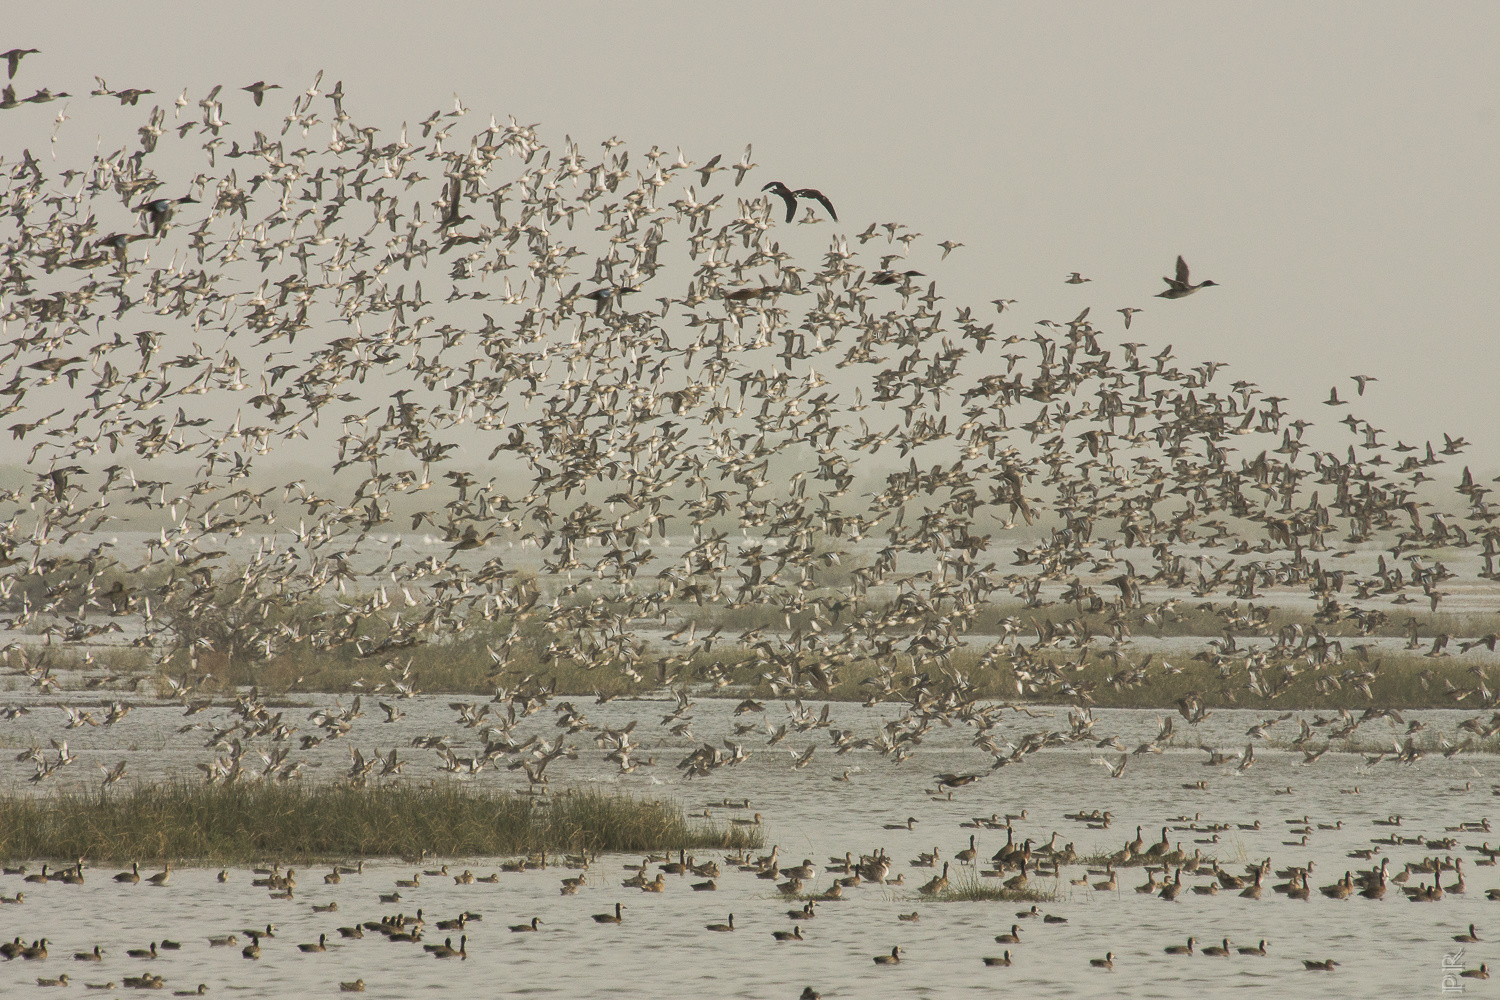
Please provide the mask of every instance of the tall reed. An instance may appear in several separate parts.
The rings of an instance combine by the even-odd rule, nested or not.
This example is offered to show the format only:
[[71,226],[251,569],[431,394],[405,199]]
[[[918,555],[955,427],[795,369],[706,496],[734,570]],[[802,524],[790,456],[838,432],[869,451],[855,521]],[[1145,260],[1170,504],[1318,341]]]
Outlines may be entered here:
[[270,859],[293,861],[430,854],[444,857],[491,856],[539,852],[637,852],[654,850],[759,847],[758,830],[690,822],[674,804],[590,791],[545,798],[485,792],[451,784],[404,785],[367,789],[338,785],[210,785],[171,783],[125,790],[65,792],[43,797],[17,793],[0,796],[0,858],[85,858],[91,862],[172,861],[231,864]]

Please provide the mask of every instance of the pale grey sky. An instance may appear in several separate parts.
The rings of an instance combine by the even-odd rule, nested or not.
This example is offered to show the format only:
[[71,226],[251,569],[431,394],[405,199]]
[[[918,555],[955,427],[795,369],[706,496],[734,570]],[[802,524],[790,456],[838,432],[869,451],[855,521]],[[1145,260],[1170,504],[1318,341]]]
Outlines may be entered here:
[[[1408,442],[1459,432],[1477,442],[1466,458],[1493,473],[1500,461],[1490,390],[1500,372],[1500,248],[1500,5],[1474,4],[1022,4],[989,2],[936,4],[569,4],[255,3],[238,11],[111,4],[23,5],[9,14],[0,44],[43,49],[23,63],[15,84],[21,97],[42,86],[73,92],[60,150],[88,155],[100,130],[139,125],[153,102],[266,80],[301,90],[324,68],[325,88],[341,78],[357,119],[393,128],[451,105],[455,91],[475,113],[542,123],[543,140],[559,144],[565,132],[586,145],[616,133],[637,150],[680,145],[697,162],[753,144],[758,177],[826,191],[851,235],[874,221],[899,220],[928,236],[910,264],[939,278],[952,306],[1003,297],[1020,300],[997,329],[1029,336],[1035,319],[1071,319],[1085,304],[1113,339],[1172,345],[1181,361],[1228,360],[1227,377],[1257,381],[1344,441],[1339,412],[1318,405],[1332,384],[1351,397],[1355,372],[1379,377],[1355,411]],[[45,149],[55,104],[0,113],[6,145]],[[1153,299],[1178,252],[1220,286],[1180,301]],[[113,87],[154,88],[138,110],[87,95],[97,73]],[[1112,311],[1125,305],[1145,308],[1127,336]],[[967,244],[940,266],[934,244],[945,238]],[[820,253],[827,231],[816,231],[796,253]],[[1074,269],[1095,280],[1077,287],[1061,280]]]

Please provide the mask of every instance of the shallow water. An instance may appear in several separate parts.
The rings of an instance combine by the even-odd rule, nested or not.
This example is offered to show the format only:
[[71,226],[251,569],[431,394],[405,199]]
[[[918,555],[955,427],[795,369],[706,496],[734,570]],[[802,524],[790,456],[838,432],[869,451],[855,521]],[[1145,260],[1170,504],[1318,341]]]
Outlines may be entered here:
[[[740,737],[753,756],[704,778],[685,780],[674,766],[694,745],[656,725],[671,703],[619,701],[600,706],[575,701],[595,724],[641,719],[636,734],[657,765],[619,776],[583,732],[566,740],[580,747],[579,761],[558,760],[548,772],[554,790],[582,783],[674,799],[693,812],[726,798],[748,797],[786,865],[887,848],[905,885],[864,886],[819,907],[802,943],[776,943],[770,932],[793,927],[774,885],[725,865],[717,893],[690,892],[687,878],[671,876],[662,895],[620,887],[628,857],[601,856],[577,896],[560,896],[557,869],[502,875],[498,886],[430,878],[389,906],[376,898],[414,870],[392,859],[325,887],[322,869],[299,872],[295,901],[272,900],[240,869],[222,886],[209,869],[175,871],[167,887],[116,885],[109,867],[89,871],[86,885],[26,885],[15,875],[0,877],[0,891],[27,893],[23,906],[0,906],[0,937],[50,938],[52,958],[0,967],[0,988],[67,971],[76,981],[104,982],[150,970],[167,977],[167,989],[238,989],[248,996],[318,995],[360,977],[372,996],[408,996],[422,989],[577,996],[795,997],[809,983],[828,996],[957,996],[1003,989],[1030,996],[1192,997],[1252,991],[1257,997],[1439,994],[1445,957],[1460,949],[1450,938],[1473,921],[1482,937],[1500,936],[1500,907],[1482,894],[1498,880],[1465,846],[1491,835],[1459,832],[1455,850],[1386,847],[1394,868],[1438,852],[1466,858],[1467,894],[1413,905],[1393,886],[1384,901],[1289,900],[1268,890],[1261,901],[1183,893],[1175,904],[1131,891],[1146,879],[1140,868],[1123,869],[1116,893],[1070,885],[1085,869],[1066,867],[1054,901],[1039,906],[1069,919],[1060,926],[1012,917],[1025,903],[932,903],[914,890],[934,872],[906,862],[935,846],[946,859],[968,844],[968,818],[1028,811],[1015,835],[1076,844],[1080,854],[1115,850],[1141,826],[1149,844],[1170,817],[1199,815],[1199,825],[1261,821],[1262,830],[1211,833],[1174,829],[1170,839],[1218,857],[1231,872],[1269,855],[1277,868],[1314,861],[1314,887],[1378,862],[1344,857],[1390,831],[1371,822],[1400,812],[1403,835],[1444,836],[1442,828],[1488,815],[1494,756],[1474,754],[1370,765],[1358,754],[1330,753],[1311,766],[1258,740],[1252,768],[1204,767],[1205,753],[1187,748],[1131,757],[1122,779],[1110,780],[1091,742],[1041,751],[937,802],[928,792],[934,773],[987,769],[991,757],[972,747],[973,729],[938,723],[904,764],[865,750],[837,757],[824,730],[793,734],[767,749],[763,732]],[[127,760],[132,781],[196,776],[206,733],[175,731],[187,721],[226,722],[225,707],[185,721],[180,708],[142,703],[116,726],[60,731],[61,712],[39,705],[0,731],[13,746],[65,735],[79,759],[52,779],[60,785],[97,781],[95,767]],[[421,907],[429,921],[477,910],[486,919],[470,925],[467,961],[437,962],[417,947],[376,936],[338,942],[335,928]],[[422,696],[402,703],[408,718],[386,726],[370,699],[351,739],[365,754],[431,731],[474,747],[477,731],[458,729],[448,697]],[[1178,742],[1242,749],[1257,713],[1217,711]],[[1157,712],[1097,711],[1095,732],[1134,746],[1157,733]],[[1269,944],[1267,957],[1173,957],[1162,949],[1191,935],[1202,943]],[[691,710],[696,737],[716,744],[731,730],[733,701],[702,699]],[[269,923],[279,928],[256,963],[205,939]],[[832,705],[832,726],[867,736],[901,708]],[[306,752],[308,780],[332,780],[348,765],[348,737]],[[1066,709],[1041,719],[1008,713],[997,738],[1068,727]],[[1285,819],[1304,815],[1344,829],[1313,832],[1306,846],[1288,846]],[[123,952],[163,937],[182,940],[184,948],[152,962],[127,959]],[[431,752],[406,748],[408,781],[443,777]],[[1404,714],[1451,737],[1465,712],[1436,711]],[[1097,807],[1116,816],[1109,831],[1088,830],[1062,814]],[[472,780],[489,788],[524,787],[523,772],[488,768]],[[551,710],[518,722],[516,735],[559,735]],[[32,766],[5,755],[0,780],[23,788]],[[1366,744],[1405,732],[1384,718],[1359,727]],[[487,875],[503,858],[429,861]],[[1471,968],[1500,954],[1484,942],[1466,946],[1461,963]],[[589,918],[618,902],[627,906],[622,926],[597,925]],[[323,932],[336,935],[325,954],[301,954],[295,947]],[[1004,844],[1004,831],[978,830],[980,859]],[[1333,974],[1306,972],[1300,960],[1332,957],[1341,963]],[[904,960],[894,968],[876,967],[871,958],[900,944]],[[108,956],[99,966],[70,960],[97,942]],[[732,911],[737,929],[731,936],[703,930]],[[1008,949],[1014,966],[988,969],[979,959]],[[542,918],[539,934],[511,934],[507,924]],[[791,753],[819,747],[809,767],[791,770]],[[1015,921],[1022,925],[1020,945],[993,943]],[[1295,737],[1295,718],[1272,729],[1273,740]],[[1107,950],[1115,954],[1114,972],[1089,968]],[[310,707],[286,708],[286,719],[303,724]],[[779,726],[784,706],[769,702],[765,718]],[[315,915],[310,905],[332,901],[339,912]],[[914,832],[882,827],[917,817]],[[825,890],[832,876],[823,874],[808,889]],[[711,808],[716,820],[747,813]],[[430,926],[427,943],[451,936]],[[895,920],[916,908],[919,923]]]

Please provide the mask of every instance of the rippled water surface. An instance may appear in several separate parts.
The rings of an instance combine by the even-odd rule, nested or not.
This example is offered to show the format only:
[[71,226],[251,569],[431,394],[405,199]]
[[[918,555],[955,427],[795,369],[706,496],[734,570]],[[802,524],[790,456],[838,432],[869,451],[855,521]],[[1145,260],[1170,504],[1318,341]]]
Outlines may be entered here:
[[[715,820],[761,812],[767,846],[780,845],[783,866],[886,849],[905,884],[861,887],[819,907],[801,942],[776,943],[770,932],[793,927],[776,886],[726,864],[716,892],[691,892],[692,877],[670,876],[661,895],[621,887],[636,856],[600,856],[577,896],[559,895],[560,868],[501,874],[499,884],[460,885],[432,876],[392,905],[378,901],[415,868],[392,858],[324,886],[325,868],[300,871],[294,900],[274,900],[238,868],[221,885],[213,868],[174,871],[166,887],[115,884],[111,867],[90,869],[84,886],[25,884],[17,874],[0,878],[6,896],[25,891],[25,903],[0,907],[0,937],[49,938],[51,958],[0,966],[0,989],[34,989],[37,976],[105,983],[150,970],[167,978],[165,992],[206,986],[247,996],[319,996],[361,977],[370,995],[397,997],[433,989],[458,995],[796,997],[809,984],[829,997],[1004,995],[1182,997],[1247,993],[1268,997],[1441,995],[1445,955],[1471,969],[1500,955],[1488,942],[1460,946],[1451,939],[1474,922],[1481,938],[1500,938],[1500,905],[1484,897],[1500,880],[1467,848],[1500,835],[1443,831],[1490,814],[1493,756],[1432,754],[1408,766],[1335,751],[1306,766],[1301,755],[1271,748],[1296,736],[1295,717],[1256,743],[1254,767],[1208,766],[1196,744],[1242,749],[1256,713],[1217,711],[1163,754],[1131,756],[1122,778],[1111,780],[1092,742],[1044,750],[937,801],[930,791],[935,773],[987,769],[992,757],[972,746],[972,728],[937,724],[903,764],[868,750],[836,756],[823,728],[795,734],[767,749],[763,731],[738,738],[754,753],[746,763],[687,781],[674,766],[695,744],[656,727],[669,704],[622,701],[599,706],[574,699],[594,724],[641,720],[636,732],[656,765],[621,776],[579,732],[580,759],[549,768],[553,794],[583,783],[673,799],[693,813],[726,798],[750,798],[750,811],[709,808]],[[1260,901],[1183,892],[1175,903],[1132,891],[1146,879],[1140,868],[1122,869],[1117,892],[1072,885],[1085,866],[1065,866],[1062,879],[1032,883],[1057,894],[1039,909],[1068,918],[1054,926],[1013,917],[1026,905],[1003,902],[931,902],[914,890],[934,872],[907,864],[925,850],[950,860],[974,832],[981,860],[1005,844],[1004,830],[962,828],[962,821],[1025,811],[1015,836],[1074,843],[1080,854],[1115,851],[1141,827],[1148,844],[1169,824],[1169,839],[1218,858],[1230,872],[1269,856],[1276,868],[1313,861],[1315,887],[1389,856],[1393,871],[1431,854],[1463,858],[1466,892],[1415,905],[1393,885],[1384,900],[1290,900],[1267,889]],[[196,778],[208,732],[189,730],[180,708],[142,703],[115,726],[59,731],[61,712],[38,701],[30,714],[2,724],[0,736],[17,749],[64,734],[79,757],[55,782],[96,781],[97,769],[126,759],[132,779]],[[403,703],[408,718],[392,726],[364,718],[351,736],[362,752],[401,746],[408,779],[443,778],[432,753],[409,748],[411,737],[432,731],[477,746],[475,730],[457,730],[448,697],[424,696]],[[435,961],[418,945],[338,938],[336,928],[420,908],[428,922],[425,944],[451,936],[434,924],[468,909],[485,918],[468,926],[467,961]],[[1133,746],[1157,734],[1157,712],[1098,711],[1095,732]],[[1345,856],[1393,832],[1372,822],[1400,813],[1402,836],[1457,837],[1452,850],[1388,845],[1370,862]],[[716,744],[732,730],[734,702],[702,699],[692,709],[694,736]],[[1268,944],[1266,957],[1169,957],[1162,950],[1191,936],[1203,943]],[[834,704],[831,727],[870,737],[898,708]],[[350,737],[307,752],[306,780],[333,780],[347,767]],[[269,923],[277,928],[255,963],[206,939]],[[1068,727],[1065,708],[1042,718],[1009,713],[996,739]],[[1407,712],[1428,725],[1419,738],[1459,737],[1460,711]],[[1359,727],[1363,746],[1404,737],[1405,727],[1381,718]],[[421,865],[490,874],[504,858],[440,858]],[[184,945],[154,961],[129,959],[124,951],[167,937]],[[503,767],[478,774],[481,787],[521,788],[525,778]],[[1113,812],[1109,830],[1091,830],[1063,814],[1093,808]],[[544,709],[515,728],[557,738],[553,712]],[[32,768],[9,753],[0,779],[22,788]],[[1304,846],[1290,830],[1285,820],[1308,816],[1315,827]],[[285,714],[298,721],[332,696],[309,696]],[[625,903],[622,925],[598,925],[589,917]],[[1339,961],[1333,973],[1304,971],[1303,958]],[[326,953],[303,954],[294,946],[333,935]],[[897,944],[904,960],[887,969],[871,961]],[[1009,948],[1013,966],[989,969],[980,960]],[[97,943],[107,956],[99,965],[71,960]],[[817,745],[811,765],[793,771],[791,754]],[[994,943],[1014,923],[1021,924],[1021,944]],[[703,929],[735,913],[733,935]],[[537,934],[507,930],[535,916],[543,921]],[[195,719],[224,723],[228,710],[216,708]],[[772,702],[766,718],[779,725],[786,709]],[[1088,964],[1114,953],[1112,973]],[[1490,984],[1462,979],[1468,991],[1483,994]],[[821,892],[834,876],[824,873],[808,889]],[[916,817],[913,831],[883,828]],[[331,902],[338,912],[314,913],[311,906]],[[916,909],[918,923],[896,920]]]

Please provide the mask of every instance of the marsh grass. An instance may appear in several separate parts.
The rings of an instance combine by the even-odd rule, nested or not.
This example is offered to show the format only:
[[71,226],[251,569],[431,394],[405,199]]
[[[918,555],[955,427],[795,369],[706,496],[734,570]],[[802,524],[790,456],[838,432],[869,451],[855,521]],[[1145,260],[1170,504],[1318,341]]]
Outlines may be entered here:
[[1015,902],[1056,902],[1060,897],[1060,888],[1043,889],[1030,885],[1021,889],[1008,889],[1003,884],[1003,880],[984,880],[971,871],[960,871],[945,890],[929,898],[936,902],[971,902],[992,901]]
[[0,857],[12,859],[85,858],[92,862],[239,864],[265,860],[305,863],[335,859],[428,855],[454,857],[576,852],[640,852],[661,850],[758,848],[763,844],[758,830],[689,822],[677,805],[588,790],[544,798],[478,791],[453,784],[402,785],[363,789],[340,785],[210,785],[171,783],[125,790],[64,792],[44,797],[15,793],[0,796]]

